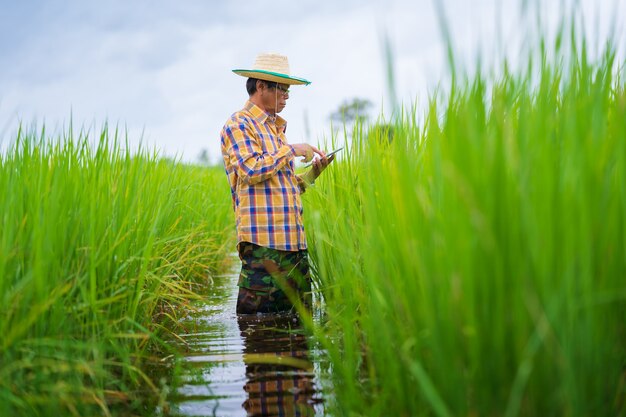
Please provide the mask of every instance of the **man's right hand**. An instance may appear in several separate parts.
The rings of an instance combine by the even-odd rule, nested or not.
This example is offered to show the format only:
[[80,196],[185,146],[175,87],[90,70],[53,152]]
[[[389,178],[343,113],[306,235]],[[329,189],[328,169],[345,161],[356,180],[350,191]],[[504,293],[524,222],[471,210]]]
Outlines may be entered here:
[[325,152],[321,151],[315,147],[306,143],[300,143],[298,144],[293,144],[292,146],[296,152],[296,156],[302,156],[304,157],[301,161],[305,163],[310,162],[313,158],[316,152],[321,158],[325,158]]

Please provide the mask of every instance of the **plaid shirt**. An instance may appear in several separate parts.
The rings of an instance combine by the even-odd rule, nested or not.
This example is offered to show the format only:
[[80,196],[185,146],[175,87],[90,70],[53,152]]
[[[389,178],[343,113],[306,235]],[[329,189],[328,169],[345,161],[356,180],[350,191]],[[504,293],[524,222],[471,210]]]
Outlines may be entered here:
[[226,123],[221,133],[221,149],[226,171],[230,185],[234,211],[235,211],[238,242],[243,241],[274,249],[289,251],[303,250],[307,247],[302,218],[301,183],[294,170],[295,150],[286,141],[285,135],[286,121],[277,115],[275,119],[248,100],[243,109],[233,114]]

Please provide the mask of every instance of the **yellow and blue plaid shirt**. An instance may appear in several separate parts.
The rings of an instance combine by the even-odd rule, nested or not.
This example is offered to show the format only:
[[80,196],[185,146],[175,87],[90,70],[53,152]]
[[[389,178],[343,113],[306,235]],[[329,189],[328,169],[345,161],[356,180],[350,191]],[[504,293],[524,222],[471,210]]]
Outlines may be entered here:
[[299,181],[296,176],[294,166],[295,150],[286,141],[285,135],[286,121],[277,115],[274,119],[253,103],[247,101],[243,109],[233,114],[226,123],[221,133],[221,149],[226,171],[230,185],[234,211],[235,211],[238,242],[248,242],[278,250],[293,251],[307,249],[303,223]]

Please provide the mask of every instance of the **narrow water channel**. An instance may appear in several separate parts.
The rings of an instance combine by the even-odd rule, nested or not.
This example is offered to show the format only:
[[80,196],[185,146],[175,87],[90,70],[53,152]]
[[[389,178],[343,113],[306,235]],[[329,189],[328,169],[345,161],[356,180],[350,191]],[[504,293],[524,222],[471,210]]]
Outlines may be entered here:
[[319,372],[321,355],[294,315],[269,315],[237,316],[235,312],[238,272],[236,267],[229,275],[215,276],[210,295],[182,320],[178,338],[172,341],[185,355],[181,369],[171,388],[167,401],[167,410],[160,410],[162,416],[319,416],[325,414]]

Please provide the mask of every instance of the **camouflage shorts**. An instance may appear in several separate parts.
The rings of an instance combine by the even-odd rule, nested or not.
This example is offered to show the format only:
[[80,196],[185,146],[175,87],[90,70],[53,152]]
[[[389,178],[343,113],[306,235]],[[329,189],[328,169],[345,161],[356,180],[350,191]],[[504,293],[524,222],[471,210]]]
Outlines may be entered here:
[[292,299],[298,299],[310,308],[311,303],[311,283],[307,250],[302,250],[294,252],[277,250],[260,246],[247,242],[240,242],[238,246],[239,256],[242,262],[242,267],[238,283],[239,289],[237,304],[237,314],[251,314],[261,312],[285,312],[293,309]]

